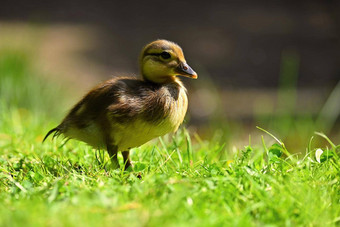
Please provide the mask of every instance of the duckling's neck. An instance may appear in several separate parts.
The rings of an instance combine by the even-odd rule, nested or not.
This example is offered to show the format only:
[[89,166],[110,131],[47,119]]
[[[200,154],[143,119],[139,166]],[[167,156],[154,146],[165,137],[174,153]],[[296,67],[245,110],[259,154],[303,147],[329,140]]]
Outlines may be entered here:
[[152,80],[149,79],[144,76],[143,75],[143,80],[146,81],[157,84],[162,85],[174,83],[180,84],[178,85],[183,86],[182,82],[181,81],[178,77],[174,76],[167,76],[152,78]]

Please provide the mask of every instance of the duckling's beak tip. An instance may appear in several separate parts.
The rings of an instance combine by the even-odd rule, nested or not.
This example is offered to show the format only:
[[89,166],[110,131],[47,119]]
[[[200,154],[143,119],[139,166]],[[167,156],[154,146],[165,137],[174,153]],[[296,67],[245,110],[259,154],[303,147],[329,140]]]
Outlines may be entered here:
[[193,79],[197,79],[198,77],[197,73],[185,62],[180,63],[176,70],[179,74],[177,75],[188,77]]

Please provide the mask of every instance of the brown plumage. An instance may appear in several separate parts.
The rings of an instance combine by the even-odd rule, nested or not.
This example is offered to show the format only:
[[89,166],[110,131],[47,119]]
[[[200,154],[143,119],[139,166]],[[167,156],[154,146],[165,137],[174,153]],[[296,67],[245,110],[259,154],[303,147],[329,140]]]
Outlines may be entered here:
[[117,152],[121,151],[123,155],[126,169],[130,165],[129,154],[129,149],[133,147],[139,146],[156,137],[172,132],[176,131],[183,120],[187,110],[187,97],[185,88],[177,76],[184,76],[197,79],[197,75],[186,62],[181,48],[175,43],[165,40],[157,40],[145,46],[142,51],[140,58],[141,79],[122,77],[118,77],[107,81],[94,88],[79,101],[71,110],[61,123],[55,128],[49,131],[45,137],[44,142],[49,135],[53,134],[53,137],[63,134],[67,139],[75,139],[83,141],[96,148],[106,148],[110,156],[113,165],[118,168]]

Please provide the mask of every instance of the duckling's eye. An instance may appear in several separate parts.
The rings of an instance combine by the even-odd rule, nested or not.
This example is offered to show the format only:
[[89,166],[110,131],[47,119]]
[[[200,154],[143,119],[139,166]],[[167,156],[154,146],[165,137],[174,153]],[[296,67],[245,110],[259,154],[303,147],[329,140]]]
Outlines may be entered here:
[[171,55],[167,52],[163,51],[165,52],[163,52],[160,54],[161,58],[166,59],[170,59],[171,57]]

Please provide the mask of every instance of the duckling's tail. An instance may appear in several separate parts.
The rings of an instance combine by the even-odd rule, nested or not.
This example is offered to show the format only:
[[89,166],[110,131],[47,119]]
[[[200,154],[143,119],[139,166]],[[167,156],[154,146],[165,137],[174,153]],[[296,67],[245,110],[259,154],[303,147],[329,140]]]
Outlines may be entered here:
[[54,133],[52,139],[55,139],[53,138],[60,136],[58,135],[62,134],[62,132],[60,128],[60,126],[57,127],[52,129],[47,133],[42,142],[43,142],[53,133]]

